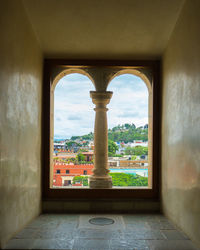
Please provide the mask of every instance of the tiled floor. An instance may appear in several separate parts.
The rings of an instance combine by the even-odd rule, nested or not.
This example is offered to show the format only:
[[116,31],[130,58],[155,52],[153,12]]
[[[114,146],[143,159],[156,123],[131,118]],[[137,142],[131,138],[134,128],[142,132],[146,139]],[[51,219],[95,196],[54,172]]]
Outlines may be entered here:
[[[183,233],[179,231],[162,215],[81,215],[72,215],[44,214],[39,217],[30,224],[27,227],[8,242],[6,249],[60,249],[83,250],[131,250],[135,249],[140,250],[149,250],[153,249],[160,250],[197,250],[190,240]],[[88,223],[88,220],[94,217],[105,217],[113,219],[116,223],[106,226],[98,226]]]

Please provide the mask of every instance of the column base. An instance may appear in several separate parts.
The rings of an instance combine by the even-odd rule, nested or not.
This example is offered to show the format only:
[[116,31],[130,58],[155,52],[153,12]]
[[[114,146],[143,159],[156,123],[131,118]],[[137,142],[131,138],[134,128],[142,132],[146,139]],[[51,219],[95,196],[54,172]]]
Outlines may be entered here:
[[94,189],[97,188],[99,189],[104,188],[112,188],[112,178],[111,176],[105,177],[98,177],[93,176],[89,177],[89,187]]

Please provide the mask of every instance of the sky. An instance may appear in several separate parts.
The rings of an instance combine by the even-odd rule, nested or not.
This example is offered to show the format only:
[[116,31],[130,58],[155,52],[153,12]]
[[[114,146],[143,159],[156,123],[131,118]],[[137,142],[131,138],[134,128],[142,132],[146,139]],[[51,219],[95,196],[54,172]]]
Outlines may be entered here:
[[[89,92],[95,90],[94,86],[88,77],[80,74],[71,74],[64,77],[57,83],[54,94],[54,138],[71,138],[71,136],[87,134],[94,131],[94,127],[95,111],[93,110],[95,106],[92,102]],[[107,112],[108,118],[108,127],[111,128],[120,124],[133,123],[137,126],[143,126],[148,123],[148,90],[144,82],[139,77],[128,74],[124,74],[113,79],[110,83],[107,89],[109,91],[113,91],[113,95],[110,102],[106,107],[110,110]]]

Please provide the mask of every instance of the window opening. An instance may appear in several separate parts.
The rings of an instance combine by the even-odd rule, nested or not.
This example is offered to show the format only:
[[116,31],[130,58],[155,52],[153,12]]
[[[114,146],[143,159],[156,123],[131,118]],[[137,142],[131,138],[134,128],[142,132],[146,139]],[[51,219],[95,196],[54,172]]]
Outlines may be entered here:
[[[89,178],[84,175],[91,175],[93,167],[93,155],[94,145],[93,141],[94,119],[95,114],[93,110],[94,106],[90,97],[90,91],[94,89],[93,85],[89,78],[81,74],[75,73],[64,76],[60,79],[53,90],[53,96],[52,100],[54,108],[54,116],[53,120],[54,124],[53,131],[54,138],[53,143],[52,157],[53,161],[52,171],[61,174],[59,175],[53,175],[51,179],[51,188],[60,188],[64,186],[65,188],[72,187],[80,187],[85,186],[88,182],[85,180]],[[56,169],[59,167],[62,171]]]
[[[100,91],[94,90],[94,87],[89,78],[83,74],[73,73],[76,70],[69,70],[70,74],[61,73],[64,77],[54,81],[51,88],[51,121],[50,129],[51,133],[50,160],[51,165],[50,172],[50,188],[58,189],[62,187],[83,188],[89,188],[89,177],[93,174],[94,166],[94,120],[95,112],[92,110],[107,110],[106,106],[110,109],[107,114],[108,118],[108,164],[110,172],[109,174],[112,178],[112,184],[114,188],[131,188],[135,187],[140,188],[152,188],[153,181],[152,176],[152,126],[153,104],[152,87],[150,81],[138,71],[134,69],[132,70],[119,70],[117,73],[111,74],[108,85],[107,90]],[[109,94],[110,104],[106,100],[107,103],[104,107],[98,103],[102,94],[105,99]],[[104,161],[107,162],[107,156]],[[95,160],[97,159],[97,154]]]
[[151,121],[149,111],[149,94],[147,86],[142,79],[132,74],[123,74],[115,77],[110,83],[108,87],[108,91],[113,91],[113,95],[109,105],[108,106],[109,110],[108,115],[108,163],[110,171],[110,175],[112,176],[112,182],[114,187],[151,187],[151,153],[152,155],[150,144],[148,143],[150,138],[148,125]]

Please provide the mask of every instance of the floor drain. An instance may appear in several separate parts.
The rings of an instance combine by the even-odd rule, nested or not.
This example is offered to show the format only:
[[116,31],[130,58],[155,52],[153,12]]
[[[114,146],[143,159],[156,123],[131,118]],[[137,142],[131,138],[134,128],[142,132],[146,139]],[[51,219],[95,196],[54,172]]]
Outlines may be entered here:
[[98,218],[93,218],[89,220],[89,222],[90,224],[99,225],[101,226],[114,224],[115,221],[114,220],[109,218],[97,217]]

